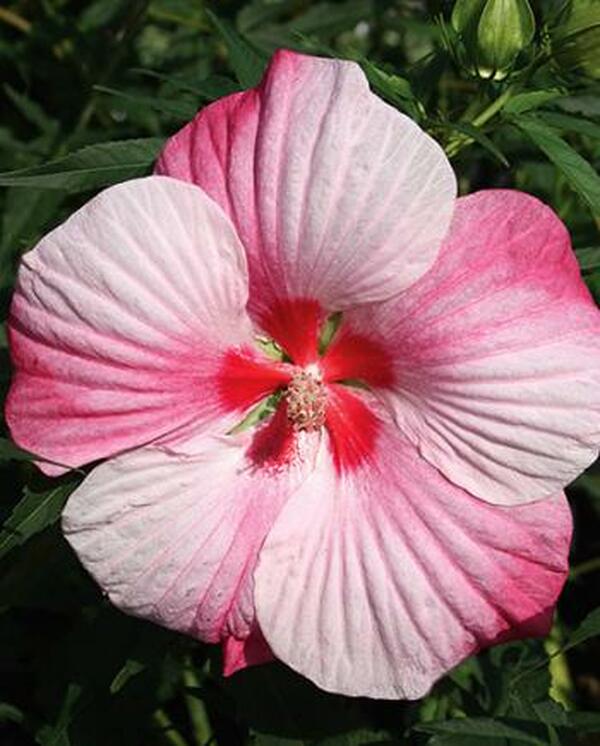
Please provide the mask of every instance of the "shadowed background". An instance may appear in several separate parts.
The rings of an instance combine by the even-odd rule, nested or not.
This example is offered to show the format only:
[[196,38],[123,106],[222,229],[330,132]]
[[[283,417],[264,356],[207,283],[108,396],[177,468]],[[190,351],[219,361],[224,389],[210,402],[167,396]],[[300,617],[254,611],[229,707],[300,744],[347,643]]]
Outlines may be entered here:
[[[65,0],[21,0],[0,6],[0,304],[5,319],[19,256],[103,186],[148,173],[164,140],[211,100],[256,83],[271,52],[281,46],[360,61],[375,92],[416,120],[444,145],[458,175],[461,193],[488,187],[515,187],[537,195],[553,207],[569,227],[584,276],[596,298],[600,298],[600,177],[600,6],[592,0],[531,2],[536,21],[533,35],[514,26],[516,16],[504,11],[496,32],[506,32],[503,50],[452,13],[454,2],[351,0],[312,3],[305,0],[198,1],[178,0],[99,0],[82,4]],[[50,481],[39,473],[27,455],[12,444],[4,427],[0,442],[0,740],[1,746],[117,746],[298,745],[419,744],[458,746],[530,744],[600,744],[600,628],[598,593],[600,582],[600,471],[592,468],[568,490],[576,522],[569,578],[550,639],[501,646],[470,660],[438,684],[427,698],[415,703],[374,702],[326,695],[279,664],[269,664],[222,680],[218,650],[127,617],[111,607],[79,565],[57,528],[59,513],[81,474]],[[2,394],[6,394],[10,373],[4,323],[0,331]],[[477,8],[495,0],[472,1]]]

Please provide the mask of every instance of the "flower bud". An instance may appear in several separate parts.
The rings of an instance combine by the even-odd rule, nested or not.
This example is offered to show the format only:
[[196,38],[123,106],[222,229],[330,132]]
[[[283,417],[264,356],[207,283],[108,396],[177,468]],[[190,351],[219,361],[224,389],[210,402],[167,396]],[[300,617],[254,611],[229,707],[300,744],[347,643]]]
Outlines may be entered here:
[[551,40],[554,56],[561,66],[570,70],[579,68],[592,78],[600,79],[600,3],[596,0],[571,0],[559,17],[557,22],[551,30]]
[[535,31],[535,20],[528,0],[457,0],[453,10],[451,22],[454,28],[460,35],[466,52],[468,68],[483,78],[501,79],[506,76],[512,67],[518,54],[530,44]]

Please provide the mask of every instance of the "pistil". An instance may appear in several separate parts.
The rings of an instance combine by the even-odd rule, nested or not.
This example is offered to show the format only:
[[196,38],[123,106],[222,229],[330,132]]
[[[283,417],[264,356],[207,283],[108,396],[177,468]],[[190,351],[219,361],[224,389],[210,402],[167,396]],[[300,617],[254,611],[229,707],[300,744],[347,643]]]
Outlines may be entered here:
[[325,386],[317,366],[312,365],[297,370],[288,386],[285,396],[287,401],[287,415],[296,430],[314,431],[319,429],[325,424],[327,397]]

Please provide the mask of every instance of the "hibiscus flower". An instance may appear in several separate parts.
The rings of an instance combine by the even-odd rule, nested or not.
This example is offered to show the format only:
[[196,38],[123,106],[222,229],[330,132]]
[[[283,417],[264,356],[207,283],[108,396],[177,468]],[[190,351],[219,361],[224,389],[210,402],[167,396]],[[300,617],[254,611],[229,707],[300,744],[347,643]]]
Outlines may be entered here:
[[22,260],[9,323],[14,376],[6,410],[15,442],[55,464],[40,464],[50,474],[101,459],[65,507],[63,530],[85,566],[119,608],[206,641],[224,643],[225,673],[275,656],[328,691],[385,698],[417,698],[462,659],[493,643],[546,632],[567,570],[571,518],[562,488],[595,458],[599,429],[600,387],[599,314],[580,277],[565,227],[549,208],[519,191],[484,191],[456,200],[454,174],[440,147],[413,122],[373,95],[357,64],[277,52],[260,86],[212,103],[167,143],[153,176],[108,188],[46,237]]

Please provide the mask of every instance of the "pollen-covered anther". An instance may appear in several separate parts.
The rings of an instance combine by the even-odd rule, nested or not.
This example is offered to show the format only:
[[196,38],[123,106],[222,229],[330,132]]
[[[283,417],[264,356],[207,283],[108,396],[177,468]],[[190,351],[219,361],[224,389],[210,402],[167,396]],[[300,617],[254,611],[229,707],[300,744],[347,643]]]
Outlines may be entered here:
[[287,406],[287,414],[295,429],[300,430],[314,431],[320,429],[325,424],[327,397],[326,390],[319,372],[304,368],[297,371],[289,384],[286,392]]

